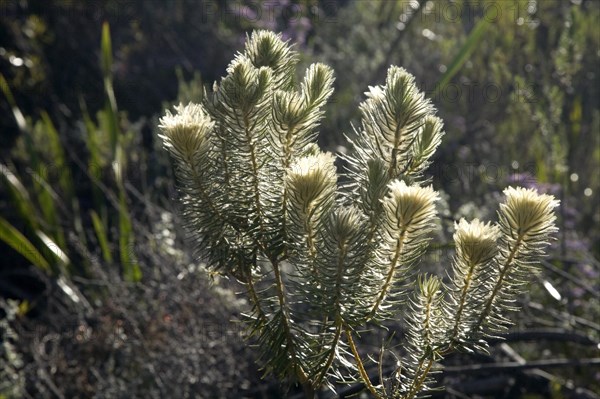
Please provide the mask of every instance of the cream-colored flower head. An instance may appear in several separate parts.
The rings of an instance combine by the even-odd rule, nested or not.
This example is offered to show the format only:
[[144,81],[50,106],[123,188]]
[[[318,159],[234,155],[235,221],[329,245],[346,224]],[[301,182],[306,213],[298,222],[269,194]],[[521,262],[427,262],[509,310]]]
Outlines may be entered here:
[[553,210],[558,206],[560,202],[550,195],[540,194],[534,189],[517,188],[509,187],[504,190],[506,197],[506,202],[500,205],[500,214],[506,221],[511,229],[515,230],[516,234],[525,238],[531,236],[544,235],[553,232],[557,230],[554,224],[556,217]]
[[214,123],[201,105],[191,103],[184,106],[181,104],[175,107],[176,112],[174,115],[169,111],[161,118],[159,127],[163,133],[160,137],[163,139],[165,147],[176,155],[188,159],[198,152],[207,141],[206,138],[214,126]]
[[307,206],[310,203],[330,195],[336,190],[337,176],[336,169],[334,163],[334,156],[330,153],[320,153],[300,158],[289,168],[286,178],[286,183],[295,199],[303,206]]
[[488,223],[484,223],[477,219],[475,219],[469,223],[464,218],[454,225],[456,230],[453,237],[456,247],[458,257],[470,264],[477,264],[485,262],[494,257],[498,249],[497,243],[500,233],[499,228]]
[[431,186],[427,187],[421,187],[417,185],[408,186],[403,180],[395,180],[388,185],[389,189],[389,194],[383,199],[383,204],[387,214],[389,222],[396,228],[402,229],[409,228],[413,230],[423,228],[431,224],[432,220],[436,216],[435,203],[439,198],[438,194]]

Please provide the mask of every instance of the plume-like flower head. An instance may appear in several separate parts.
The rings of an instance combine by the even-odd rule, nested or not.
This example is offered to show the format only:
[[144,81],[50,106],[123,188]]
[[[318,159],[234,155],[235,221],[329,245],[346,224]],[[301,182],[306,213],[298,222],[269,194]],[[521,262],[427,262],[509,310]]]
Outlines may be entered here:
[[397,228],[401,229],[408,228],[412,230],[422,229],[430,224],[436,213],[435,208],[435,203],[439,198],[438,193],[434,191],[431,186],[423,187],[416,185],[408,186],[403,180],[394,180],[389,186],[389,195],[383,200],[383,204],[388,216],[388,220]]
[[469,223],[464,218],[454,225],[456,230],[453,237],[455,242],[458,256],[463,259],[469,264],[478,264],[486,261],[494,257],[497,252],[497,240],[500,234],[499,228],[488,223],[484,223],[477,219]]
[[207,136],[214,126],[214,123],[205,111],[201,105],[191,103],[185,106],[181,104],[175,107],[176,113],[174,114],[167,110],[165,116],[161,117],[159,127],[163,133],[160,137],[163,139],[165,148],[166,148],[179,158],[190,159],[198,152],[207,141]]
[[304,206],[308,206],[309,203],[319,200],[330,195],[335,191],[337,178],[336,169],[334,165],[334,156],[330,153],[320,153],[320,154],[303,157],[297,160],[289,169],[286,178],[287,183],[294,197]]
[[506,197],[506,202],[500,205],[501,216],[505,219],[509,226],[516,231],[518,235],[522,235],[525,237],[543,235],[551,233],[557,230],[554,224],[556,217],[553,211],[559,204],[560,202],[550,195],[540,194],[534,189],[517,188],[509,187],[504,190]]

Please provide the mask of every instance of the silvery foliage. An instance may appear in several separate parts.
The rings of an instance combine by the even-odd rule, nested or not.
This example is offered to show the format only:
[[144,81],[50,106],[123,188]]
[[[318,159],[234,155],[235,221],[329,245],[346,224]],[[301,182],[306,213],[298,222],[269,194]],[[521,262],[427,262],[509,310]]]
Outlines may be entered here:
[[[200,104],[180,105],[161,119],[161,137],[174,162],[186,220],[196,240],[199,256],[214,270],[237,279],[245,286],[253,309],[248,316],[249,329],[257,339],[265,371],[302,384],[308,396],[333,379],[361,380],[375,397],[414,397],[429,387],[431,373],[443,356],[454,350],[486,350],[485,338],[497,335],[510,324],[505,312],[514,309],[514,300],[537,269],[536,260],[543,252],[550,234],[556,231],[554,209],[559,204],[553,197],[520,188],[508,188],[498,213],[499,223],[459,220],[454,237],[456,253],[447,279],[418,273],[418,262],[425,251],[435,226],[437,194],[424,174],[443,135],[443,124],[431,103],[416,86],[412,75],[402,68],[391,65],[383,86],[370,87],[360,108],[362,119],[350,140],[352,151],[342,158],[346,165],[341,176],[332,154],[322,152],[316,144],[318,124],[324,115],[324,106],[332,94],[334,78],[331,68],[322,64],[311,64],[300,82],[296,81],[297,54],[278,34],[260,30],[249,37],[244,52],[237,54],[227,69],[227,73]],[[409,327],[402,355],[397,353],[398,367],[393,375],[373,384],[354,341],[359,329],[392,319],[404,319]]]

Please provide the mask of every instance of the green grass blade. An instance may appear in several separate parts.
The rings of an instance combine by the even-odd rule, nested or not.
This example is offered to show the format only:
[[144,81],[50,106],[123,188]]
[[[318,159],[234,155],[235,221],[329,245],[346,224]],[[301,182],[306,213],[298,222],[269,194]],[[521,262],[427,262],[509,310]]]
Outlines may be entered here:
[[[72,206],[69,210],[72,213],[75,229],[85,244],[85,234],[82,226],[81,215],[79,211],[79,203],[77,198],[71,170],[66,156],[66,152],[60,139],[59,133],[49,115],[44,111],[41,115],[42,119],[41,121],[44,132],[45,145],[48,147],[48,154],[45,159],[51,159],[53,163],[53,170],[58,176],[58,187],[60,187],[60,197],[64,199],[61,203]],[[59,235],[55,236],[61,245],[65,245],[64,234],[59,230]],[[51,197],[57,200],[58,196],[55,195]],[[46,187],[51,187],[47,183]]]
[[93,209],[90,214],[95,232],[103,255],[103,259],[109,263],[113,261],[112,255],[109,246],[108,242],[108,238],[105,227],[103,222],[97,213]]
[[489,25],[489,22],[487,18],[481,18],[468,35],[467,39],[460,49],[459,51],[450,64],[446,71],[435,85],[435,92],[433,97],[443,89],[458,72],[475,49],[481,40]]
[[112,55],[112,43],[111,39],[110,28],[108,22],[104,22],[102,26],[101,46],[102,56],[102,71],[105,78],[112,78],[112,72],[111,70],[113,62]]
[[23,136],[29,157],[28,161],[30,169],[38,172],[42,170],[40,161],[39,160],[38,151],[36,151],[33,140],[31,125],[24,116],[17,104],[5,78],[1,73],[0,76],[0,87],[11,108],[15,120],[20,132]]
[[[58,224],[56,205],[54,201],[57,197],[43,177],[48,171],[48,165],[44,165],[40,158],[38,151],[34,142],[34,132],[16,103],[6,80],[0,73],[0,87],[12,110],[14,118],[25,141],[29,157],[28,161],[30,169],[34,172],[32,181],[34,190],[30,193],[18,177],[4,165],[0,164],[0,174],[7,186],[10,194],[19,214],[33,230],[40,228],[37,220],[36,203],[32,198],[34,198],[41,210],[42,219],[50,226],[56,228],[54,236],[59,242],[64,243],[64,236]],[[46,142],[49,146],[51,160],[64,163],[64,152],[62,155],[55,152],[58,142],[58,150],[62,149],[58,138],[58,134],[53,125],[44,129]]]
[[72,199],[72,210],[74,218],[73,224],[74,228],[78,235],[79,239],[84,246],[87,246],[87,241],[86,234],[81,215],[81,209],[80,204],[78,199],[75,195]]
[[6,165],[0,163],[0,181],[3,181],[5,186],[7,188],[11,198],[11,203],[14,204],[20,217],[28,223],[29,227],[33,230],[38,229],[39,225],[37,215],[34,204],[31,199],[28,191],[20,180]]
[[44,179],[42,175],[35,173],[33,176],[34,186],[37,202],[41,211],[43,219],[43,225],[47,226],[47,230],[51,230],[51,235],[61,246],[65,245],[64,233],[59,222],[60,217],[59,217],[56,205],[60,200],[61,202],[59,195],[54,191],[49,183]]
[[[100,148],[98,136],[98,128],[90,116],[84,99],[80,97],[80,106],[86,133],[85,136],[85,143],[90,155],[89,160],[90,167],[88,171],[93,179],[99,178],[99,170],[94,170],[101,168],[104,164]],[[92,169],[91,165],[95,166]]]
[[94,205],[96,209],[100,208],[104,202],[104,198],[97,184],[101,179],[103,170],[106,164],[106,160],[105,160],[101,144],[100,129],[94,122],[90,116],[83,98],[80,98],[80,105],[82,112],[82,117],[86,131],[85,138],[85,143],[89,153],[88,166],[88,174],[92,182],[92,192]]
[[71,262],[66,253],[55,241],[42,231],[40,229],[36,233],[38,237],[45,246],[52,254],[56,258],[57,263],[60,267],[61,273],[62,271],[64,275],[67,272],[64,268],[70,265]]
[[103,74],[105,91],[107,102],[105,109],[108,118],[109,134],[111,146],[114,155],[119,137],[118,114],[118,110],[113,88],[112,71],[113,60],[112,55],[112,45],[109,24],[105,22],[102,28],[101,51],[102,56],[101,63]]
[[[37,215],[35,211],[35,204],[25,186],[21,181],[7,166],[0,164],[0,176],[7,187],[12,198],[12,202],[17,208],[17,210],[22,218],[27,221],[32,229],[38,228]],[[40,163],[33,145],[30,132],[27,121],[23,114],[17,105],[13,95],[4,76],[0,73],[0,87],[11,108],[15,120],[19,129],[25,140],[29,156],[29,166],[32,171],[40,171]],[[33,184],[37,188],[35,195],[41,191],[35,178]],[[43,203],[47,202],[42,198]]]
[[0,217],[0,239],[32,263],[32,264],[46,272],[51,273],[51,268],[49,263],[29,240],[18,230],[5,219]]
[[[92,184],[91,184],[94,209],[101,214],[106,210],[106,198],[100,187],[103,178],[103,174],[105,170],[110,163],[111,151],[110,144],[106,134],[107,129],[104,121],[100,117],[98,126],[91,118],[84,100],[80,97],[80,107],[82,111],[82,117],[85,128],[85,143],[89,153],[89,157],[87,161],[87,172]],[[104,114],[102,111],[98,113],[99,117]]]
[[71,173],[69,169],[63,146],[60,140],[59,134],[49,115],[45,111],[41,114],[47,147],[54,165],[54,169],[59,173],[59,185],[63,192],[66,198],[73,198],[74,194],[74,187]]
[[15,120],[20,131],[23,132],[27,132],[27,125],[25,117],[21,111],[18,107],[6,80],[2,74],[0,74],[0,87],[10,106]]

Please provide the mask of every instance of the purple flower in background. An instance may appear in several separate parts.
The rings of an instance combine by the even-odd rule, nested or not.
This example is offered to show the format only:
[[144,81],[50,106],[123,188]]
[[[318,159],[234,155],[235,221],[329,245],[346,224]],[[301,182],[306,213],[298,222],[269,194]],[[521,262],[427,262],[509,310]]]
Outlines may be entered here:
[[529,173],[525,172],[526,173],[516,173],[508,175],[507,183],[514,185],[521,186],[527,188],[535,188],[536,181],[534,177]]
[[597,280],[600,276],[600,272],[591,265],[586,263],[582,264],[581,263],[580,269],[582,273],[585,277],[591,281],[599,281]]
[[507,178],[509,184],[517,185],[526,188],[532,188],[536,189],[540,193],[547,194],[556,196],[560,196],[561,186],[555,183],[539,183],[534,176],[527,172],[522,173],[516,173],[509,175],[508,180]]
[[[268,1],[258,2],[253,5],[232,4],[229,8],[230,15],[251,26],[256,29],[265,29],[282,33],[283,40],[289,40],[301,47],[305,45],[310,31],[312,28],[311,16],[320,11],[289,0],[270,0]],[[240,39],[245,42],[245,36]]]
[[590,243],[584,238],[576,234],[577,221],[581,219],[581,213],[574,205],[574,201],[572,197],[566,196],[561,185],[556,183],[539,183],[531,173],[527,172],[519,173],[517,172],[508,176],[507,183],[523,187],[536,189],[539,193],[549,194],[561,199],[560,220],[562,234],[561,239],[563,241],[553,243],[552,246],[556,251],[565,250],[567,255],[579,258],[590,251]]

